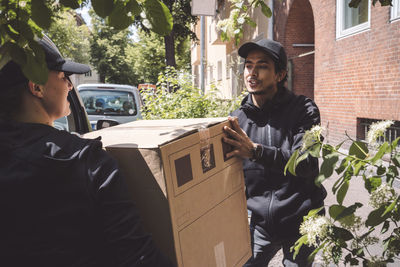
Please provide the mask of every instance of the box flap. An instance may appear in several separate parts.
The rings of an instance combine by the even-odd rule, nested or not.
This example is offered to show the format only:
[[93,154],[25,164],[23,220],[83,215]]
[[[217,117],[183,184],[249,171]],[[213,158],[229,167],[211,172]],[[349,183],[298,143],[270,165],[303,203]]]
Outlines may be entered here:
[[111,127],[88,133],[83,136],[86,138],[96,138],[101,136],[101,139],[106,147],[124,147],[147,148],[156,148],[159,146],[183,137],[199,130],[199,129],[206,128],[226,120],[228,118],[197,118],[193,119],[176,119],[154,120],[140,120]]

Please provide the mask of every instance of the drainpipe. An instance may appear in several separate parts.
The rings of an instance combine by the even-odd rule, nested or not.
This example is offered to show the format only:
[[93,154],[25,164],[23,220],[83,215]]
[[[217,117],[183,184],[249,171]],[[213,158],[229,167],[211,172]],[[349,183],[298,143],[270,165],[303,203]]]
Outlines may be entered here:
[[268,31],[268,38],[274,40],[273,23],[274,25],[274,0],[269,0],[269,6],[272,12],[272,15],[270,19],[269,18]]
[[204,64],[205,54],[205,16],[201,15],[203,16],[200,16],[201,38],[200,36],[200,87],[203,93],[205,92],[205,68]]

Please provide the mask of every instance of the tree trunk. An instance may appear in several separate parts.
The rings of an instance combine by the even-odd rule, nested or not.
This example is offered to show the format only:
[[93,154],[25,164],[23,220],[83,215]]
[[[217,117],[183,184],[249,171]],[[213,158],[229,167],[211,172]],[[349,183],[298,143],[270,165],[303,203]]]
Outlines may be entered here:
[[169,35],[164,37],[165,47],[166,66],[173,66],[175,69],[176,65],[175,57],[174,38],[174,34],[173,29]]

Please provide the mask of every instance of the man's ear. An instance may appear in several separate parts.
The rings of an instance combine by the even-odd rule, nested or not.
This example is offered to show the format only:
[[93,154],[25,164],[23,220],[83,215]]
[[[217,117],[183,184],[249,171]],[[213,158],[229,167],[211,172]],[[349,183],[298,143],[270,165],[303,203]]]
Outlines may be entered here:
[[28,85],[29,91],[32,95],[37,97],[39,98],[43,98],[43,86],[36,84],[30,81],[29,81]]
[[277,81],[278,83],[282,81],[285,77],[287,75],[287,71],[285,70],[280,71],[277,75]]

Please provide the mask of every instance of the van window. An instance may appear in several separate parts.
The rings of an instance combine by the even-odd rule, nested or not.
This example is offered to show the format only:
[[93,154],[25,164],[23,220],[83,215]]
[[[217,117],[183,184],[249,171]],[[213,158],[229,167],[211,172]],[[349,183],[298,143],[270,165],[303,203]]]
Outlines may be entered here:
[[130,116],[135,116],[137,113],[137,108],[134,97],[132,93],[126,91],[108,90],[81,90],[80,93],[83,102],[88,115]]

